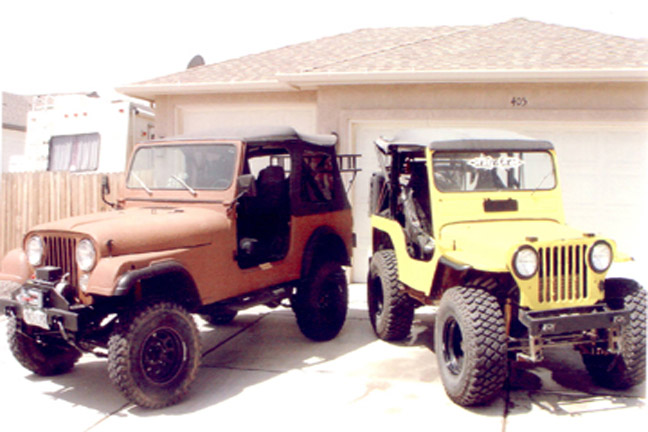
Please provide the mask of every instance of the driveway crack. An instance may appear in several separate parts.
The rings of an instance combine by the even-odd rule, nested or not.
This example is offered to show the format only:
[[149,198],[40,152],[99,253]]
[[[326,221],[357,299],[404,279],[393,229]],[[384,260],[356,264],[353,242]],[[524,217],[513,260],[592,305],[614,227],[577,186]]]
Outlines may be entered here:
[[249,324],[239,330],[230,336],[209,349],[203,353],[202,353],[201,357],[203,358],[209,354],[227,343],[235,338],[239,335],[258,323],[268,315],[264,314]]
[[99,420],[84,430],[84,432],[86,432],[90,431],[111,417],[117,414],[128,407],[132,405],[132,403],[131,402],[127,402],[117,409],[109,413]]

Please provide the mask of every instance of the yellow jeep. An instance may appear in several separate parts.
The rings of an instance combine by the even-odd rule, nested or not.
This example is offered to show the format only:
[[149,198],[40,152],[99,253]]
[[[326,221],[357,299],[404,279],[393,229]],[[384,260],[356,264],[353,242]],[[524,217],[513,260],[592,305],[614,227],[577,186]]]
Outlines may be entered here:
[[546,348],[568,345],[580,350],[586,368],[595,382],[606,387],[627,388],[645,380],[646,293],[637,282],[627,279],[605,279],[613,260],[623,260],[612,240],[566,226],[553,144],[504,131],[404,130],[392,138],[381,138],[375,142],[382,170],[372,175],[370,198],[372,249],[368,278],[369,316],[376,335],[383,340],[399,340],[408,337],[416,306],[438,304],[433,341],[446,394],[459,405],[486,404],[499,394],[507,376],[507,360],[539,362]]

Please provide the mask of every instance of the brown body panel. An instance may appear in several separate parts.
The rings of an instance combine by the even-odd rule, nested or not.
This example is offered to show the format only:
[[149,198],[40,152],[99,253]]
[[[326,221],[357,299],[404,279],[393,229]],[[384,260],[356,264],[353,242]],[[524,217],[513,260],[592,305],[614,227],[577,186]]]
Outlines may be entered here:
[[[140,183],[133,182],[122,187],[116,210],[64,219],[35,226],[25,237],[25,242],[36,235],[53,244],[67,238],[74,246],[83,239],[89,239],[96,249],[97,259],[92,271],[87,271],[87,283],[84,290],[79,290],[78,299],[83,304],[93,304],[96,297],[109,297],[115,295],[121,278],[132,271],[145,269],[166,262],[177,263],[190,274],[202,306],[266,288],[297,281],[303,277],[304,254],[309,241],[316,229],[325,228],[341,240],[347,257],[351,257],[352,239],[352,216],[348,204],[335,208],[319,207],[314,211],[295,210],[294,201],[299,201],[301,184],[289,178],[295,173],[286,173],[286,185],[290,184],[291,215],[287,224],[287,252],[279,259],[260,260],[252,265],[243,265],[238,261],[240,236],[237,232],[237,201],[240,197],[236,179],[249,171],[247,156],[248,148],[260,145],[241,139],[172,139],[157,143],[144,143],[135,148],[162,148],[190,146],[227,145],[234,155],[233,177],[228,185],[218,190],[195,190],[179,187],[173,189],[140,187]],[[3,278],[22,283],[34,274],[36,266],[31,266],[24,251],[18,249],[7,256],[3,262]],[[284,152],[294,159],[299,146],[306,145],[310,152],[319,150],[313,143],[297,143],[281,138],[287,143],[274,144],[272,140],[262,140],[262,144],[283,145]],[[48,264],[69,267],[75,253],[71,247],[54,260],[51,256]],[[74,279],[83,273],[75,268],[70,277]],[[56,246],[49,246],[51,254]],[[131,159],[129,171],[134,167]]]

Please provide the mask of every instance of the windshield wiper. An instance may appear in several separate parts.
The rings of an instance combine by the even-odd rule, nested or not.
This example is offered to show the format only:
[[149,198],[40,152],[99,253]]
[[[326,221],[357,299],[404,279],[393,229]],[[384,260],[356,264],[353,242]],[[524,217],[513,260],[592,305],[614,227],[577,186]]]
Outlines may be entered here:
[[543,178],[533,191],[531,195],[532,196],[538,191],[543,184],[554,172],[553,170],[550,170]]
[[135,179],[150,196],[154,195],[152,191],[146,184],[136,173],[132,172],[131,173],[131,174]]
[[185,188],[195,197],[197,194],[197,192],[183,180],[179,177],[175,175],[171,175],[171,179],[172,178],[182,185]]

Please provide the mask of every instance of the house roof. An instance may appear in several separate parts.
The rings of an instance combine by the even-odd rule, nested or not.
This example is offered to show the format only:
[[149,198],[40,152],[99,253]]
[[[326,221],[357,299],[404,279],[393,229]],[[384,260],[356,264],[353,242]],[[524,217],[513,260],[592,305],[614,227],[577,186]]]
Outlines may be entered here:
[[201,66],[117,89],[132,96],[149,97],[159,94],[206,92],[281,91],[309,88],[334,84],[406,83],[425,82],[542,81],[616,81],[648,79],[648,40],[626,38],[519,18],[489,26],[430,27],[364,29],[255,54],[214,64]]
[[2,92],[2,127],[4,128],[22,131],[26,130],[27,115],[29,110],[31,109],[31,97]]

